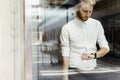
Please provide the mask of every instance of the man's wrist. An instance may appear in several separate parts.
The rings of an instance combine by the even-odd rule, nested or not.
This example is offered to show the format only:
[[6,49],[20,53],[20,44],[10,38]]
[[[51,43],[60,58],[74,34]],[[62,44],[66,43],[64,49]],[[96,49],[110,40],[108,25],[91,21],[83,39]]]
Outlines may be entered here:
[[97,53],[94,53],[94,59],[98,58],[97,57]]

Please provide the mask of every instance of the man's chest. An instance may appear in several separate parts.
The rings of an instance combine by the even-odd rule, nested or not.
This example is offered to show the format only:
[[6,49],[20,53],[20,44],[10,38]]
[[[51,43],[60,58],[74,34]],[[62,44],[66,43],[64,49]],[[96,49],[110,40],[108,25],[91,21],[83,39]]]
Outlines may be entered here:
[[88,40],[93,40],[94,41],[95,40],[96,41],[98,34],[98,32],[96,28],[89,26],[91,27],[88,26],[84,26],[86,27],[77,27],[71,28],[70,32],[69,30],[70,40],[72,42],[85,42],[83,41],[87,40],[90,41]]

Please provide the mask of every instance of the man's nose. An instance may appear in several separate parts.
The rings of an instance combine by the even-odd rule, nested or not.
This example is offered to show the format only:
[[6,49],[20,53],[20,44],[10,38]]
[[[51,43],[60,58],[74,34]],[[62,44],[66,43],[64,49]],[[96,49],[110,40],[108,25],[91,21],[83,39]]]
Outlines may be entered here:
[[92,14],[88,13],[86,15],[87,17],[91,17],[89,16]]

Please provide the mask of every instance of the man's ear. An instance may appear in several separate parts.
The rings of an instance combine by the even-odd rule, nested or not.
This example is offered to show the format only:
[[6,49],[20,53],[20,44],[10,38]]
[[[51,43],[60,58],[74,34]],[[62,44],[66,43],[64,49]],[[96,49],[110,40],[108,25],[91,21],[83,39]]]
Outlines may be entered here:
[[76,9],[77,12],[80,8],[81,10],[81,6],[77,6]]

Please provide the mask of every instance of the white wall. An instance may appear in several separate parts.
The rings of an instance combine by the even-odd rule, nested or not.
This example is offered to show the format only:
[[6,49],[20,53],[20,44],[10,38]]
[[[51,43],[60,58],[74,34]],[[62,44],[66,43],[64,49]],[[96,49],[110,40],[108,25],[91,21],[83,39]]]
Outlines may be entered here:
[[23,80],[24,78],[24,64],[23,66],[24,62],[24,29],[23,26],[24,28],[23,20],[24,22],[23,18],[24,20],[23,14],[24,16],[23,11],[23,3],[22,1],[24,0],[0,0],[0,80]]

